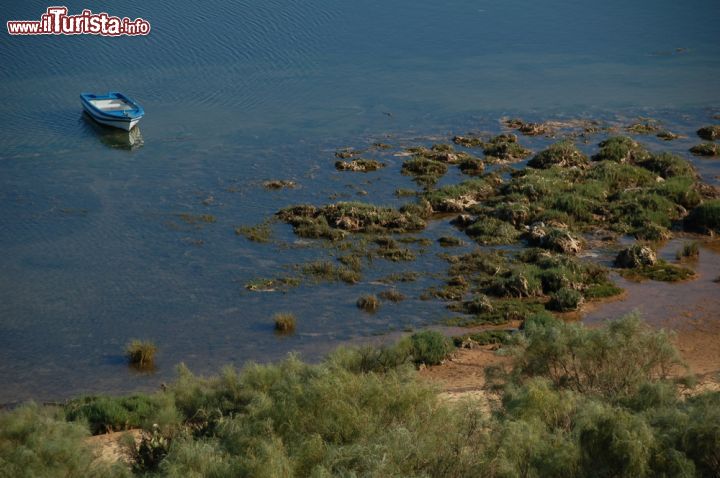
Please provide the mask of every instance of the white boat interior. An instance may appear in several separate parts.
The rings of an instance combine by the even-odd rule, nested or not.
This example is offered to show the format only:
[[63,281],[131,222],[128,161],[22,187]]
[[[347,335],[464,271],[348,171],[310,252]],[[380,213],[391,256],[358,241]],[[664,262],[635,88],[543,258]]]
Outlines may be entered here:
[[135,108],[132,105],[120,99],[94,99],[89,102],[97,108],[104,111],[116,111],[131,110]]

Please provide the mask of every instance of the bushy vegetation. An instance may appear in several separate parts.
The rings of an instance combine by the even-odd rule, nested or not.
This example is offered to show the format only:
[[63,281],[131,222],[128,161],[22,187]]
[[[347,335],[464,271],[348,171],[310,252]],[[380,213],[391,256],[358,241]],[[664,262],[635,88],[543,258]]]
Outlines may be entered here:
[[683,399],[670,371],[678,369],[679,359],[665,332],[651,330],[633,315],[592,329],[542,315],[526,320],[523,333],[508,335],[504,332],[477,337],[489,343],[505,343],[513,362],[505,372],[494,372],[491,384],[499,389],[502,401],[489,412],[473,401],[443,402],[433,388],[418,379],[411,364],[441,361],[434,352],[447,350],[448,340],[435,332],[422,332],[387,347],[340,348],[318,365],[307,365],[294,356],[272,365],[247,364],[241,371],[229,367],[216,377],[200,378],[181,366],[178,380],[164,391],[148,397],[79,399],[64,409],[26,405],[0,414],[0,476],[130,476],[131,469],[96,460],[86,441],[89,423],[96,432],[114,428],[108,414],[89,413],[89,408],[135,409],[138,425],[146,428],[145,439],[135,454],[134,474],[149,476],[273,477],[278,476],[480,476],[651,477],[658,476],[691,477],[716,476],[720,471],[720,392],[695,393]]
[[146,341],[134,339],[127,344],[125,351],[128,361],[130,365],[140,368],[152,368],[154,364],[155,355],[157,351],[157,346],[152,341],[146,340]]
[[289,333],[294,332],[296,325],[296,317],[291,313],[276,313],[273,318],[275,330],[280,333]]

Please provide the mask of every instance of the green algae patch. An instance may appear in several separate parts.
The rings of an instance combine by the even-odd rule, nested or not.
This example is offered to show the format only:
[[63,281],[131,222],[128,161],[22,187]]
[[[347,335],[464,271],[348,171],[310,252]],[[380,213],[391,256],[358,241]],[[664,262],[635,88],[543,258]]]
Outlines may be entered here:
[[401,283],[410,282],[414,282],[422,275],[418,272],[412,271],[405,271],[402,272],[390,274],[378,280],[379,282],[388,284],[400,282]]
[[206,214],[179,213],[178,217],[186,223],[191,225],[215,223],[216,219],[214,215]]
[[529,167],[540,169],[546,169],[555,166],[565,168],[583,168],[588,167],[589,163],[588,157],[578,149],[572,141],[566,140],[553,144],[533,157],[528,163]]
[[697,130],[697,135],[701,138],[708,141],[712,141],[720,139],[720,125],[713,125],[707,126],[701,128]]
[[305,276],[318,282],[328,282],[341,281],[350,284],[357,284],[361,279],[361,274],[356,270],[346,267],[337,265],[329,261],[319,260],[300,265],[298,268]]
[[442,236],[437,239],[438,244],[442,247],[457,247],[465,245],[465,242],[460,239],[453,236]]
[[376,171],[386,166],[385,164],[377,160],[363,159],[355,159],[357,160],[345,161],[335,161],[335,168],[339,171],[366,172]]
[[656,134],[662,130],[657,121],[650,119],[645,119],[647,120],[640,121],[627,126],[625,129],[630,132],[635,134],[642,135],[649,135]]
[[684,225],[687,230],[695,231],[705,233],[713,232],[714,233],[720,233],[720,200],[716,199],[707,201],[699,205],[691,211],[684,221]]
[[245,284],[245,289],[256,292],[273,292],[278,290],[282,290],[284,291],[290,288],[300,286],[301,281],[298,277],[284,276],[283,277],[271,278],[257,278],[250,281]]
[[272,237],[272,231],[270,225],[266,222],[252,226],[239,226],[235,228],[235,234],[240,235],[251,241],[261,243],[269,243]]
[[402,166],[402,172],[403,174],[412,176],[414,181],[421,185],[427,186],[435,184],[439,179],[447,173],[448,169],[447,164],[439,161],[421,156],[406,160]]
[[489,162],[515,162],[520,161],[532,154],[532,151],[521,146],[518,142],[517,136],[513,134],[501,134],[492,138],[483,145],[483,151]]
[[716,143],[702,143],[697,145],[690,148],[690,152],[695,155],[698,156],[712,157],[720,155],[720,145]]
[[520,232],[511,224],[505,221],[492,217],[480,217],[465,229],[465,233],[480,244],[487,245],[496,245],[509,244],[514,242],[520,237]]
[[667,282],[674,282],[686,280],[693,278],[695,274],[694,270],[668,263],[659,259],[654,265],[648,265],[635,268],[622,270],[621,274],[627,279],[639,281],[645,279]]
[[669,153],[658,153],[638,162],[638,165],[655,173],[664,179],[681,176],[691,176],[695,175],[694,169],[689,162],[677,155]]
[[263,188],[270,190],[291,189],[295,189],[297,186],[296,182],[291,180],[270,180],[263,182]]
[[494,194],[495,190],[495,184],[486,178],[478,178],[465,181],[458,184],[448,185],[425,194],[424,198],[431,205],[433,212],[461,212],[483,200],[488,198]]
[[321,207],[305,205],[288,207],[278,212],[277,216],[285,222],[293,226],[295,233],[302,237],[326,238],[333,240],[338,240],[343,238],[347,232],[366,232],[373,233],[418,231],[424,229],[426,223],[424,219],[418,215],[416,210],[409,208],[402,211],[387,207],[377,206],[360,202],[340,202]]

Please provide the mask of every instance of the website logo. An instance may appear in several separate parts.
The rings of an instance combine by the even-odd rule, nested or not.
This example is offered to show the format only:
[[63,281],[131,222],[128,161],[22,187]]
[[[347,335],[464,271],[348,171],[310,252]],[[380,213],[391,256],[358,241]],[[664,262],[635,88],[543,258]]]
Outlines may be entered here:
[[9,35],[76,35],[85,34],[107,36],[120,36],[125,35],[129,36],[146,35],[151,31],[150,23],[142,18],[130,19],[126,17],[122,18],[102,12],[97,14],[86,8],[79,15],[68,15],[68,8],[64,6],[53,6],[47,8],[46,12],[41,17],[39,21],[23,20],[7,21],[7,27]]

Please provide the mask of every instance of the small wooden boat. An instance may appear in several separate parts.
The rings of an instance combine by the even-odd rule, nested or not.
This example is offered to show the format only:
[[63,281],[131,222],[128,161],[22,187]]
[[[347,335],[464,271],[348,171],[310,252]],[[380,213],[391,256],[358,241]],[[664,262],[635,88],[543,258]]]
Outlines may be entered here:
[[96,121],[101,124],[122,129],[129,132],[140,120],[144,115],[144,110],[138,103],[121,93],[115,92],[110,92],[106,94],[99,94],[81,93],[80,97],[84,110]]

